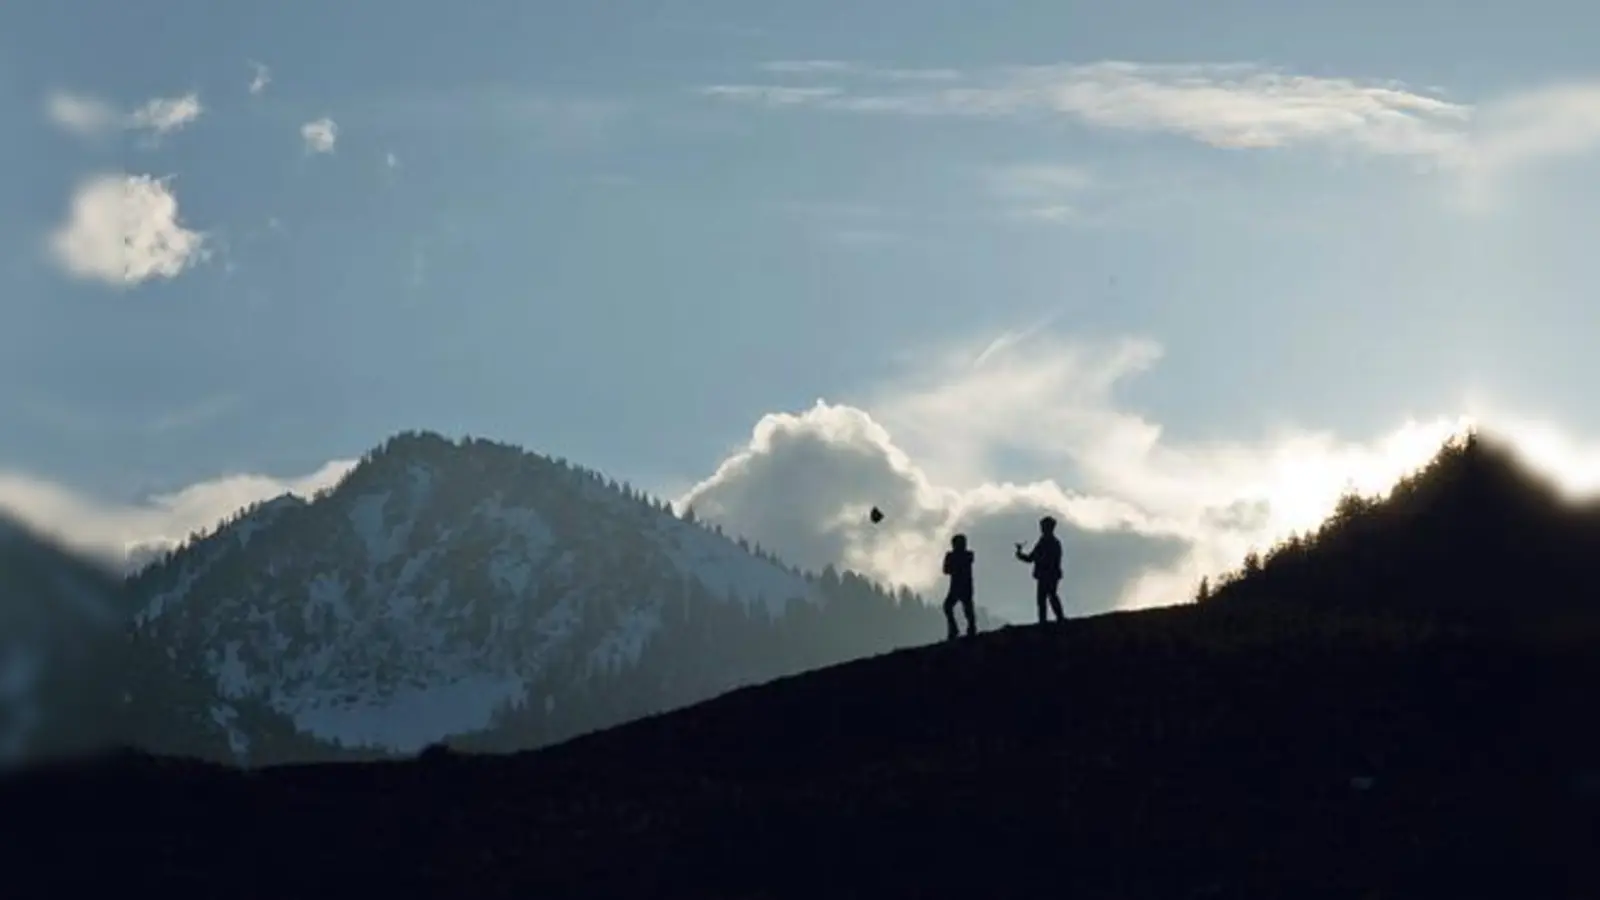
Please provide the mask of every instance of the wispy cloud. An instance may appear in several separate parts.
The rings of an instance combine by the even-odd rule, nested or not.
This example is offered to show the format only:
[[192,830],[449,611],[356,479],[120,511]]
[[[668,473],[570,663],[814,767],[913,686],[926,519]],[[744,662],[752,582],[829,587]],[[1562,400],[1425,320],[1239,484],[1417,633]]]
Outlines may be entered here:
[[843,89],[834,87],[808,87],[761,85],[714,85],[700,89],[700,93],[708,96],[735,100],[756,102],[766,106],[779,107],[821,103],[825,101],[846,99]]
[[84,138],[101,139],[120,131],[143,132],[148,138],[155,139],[182,128],[198,119],[204,111],[196,92],[168,98],[154,98],[129,111],[122,111],[108,101],[92,95],[58,90],[48,93],[45,102],[46,114],[58,127]]
[[1098,184],[1090,171],[1084,167],[1059,164],[1015,164],[984,169],[981,175],[988,189],[1007,205],[1011,217],[1041,222],[1060,223],[1079,219],[1078,201]]
[[251,60],[249,64],[253,72],[252,77],[248,85],[249,94],[258,95],[262,93],[271,81],[271,72],[268,66]]
[[609,97],[558,93],[541,87],[498,84],[410,91],[367,98],[346,116],[367,127],[385,131],[415,130],[467,133],[489,131],[561,146],[588,145],[607,137],[634,109],[629,102]]
[[808,60],[780,60],[763,63],[760,70],[771,74],[801,76],[855,76],[893,81],[918,82],[939,82],[959,80],[963,75],[959,70],[948,68],[900,68],[876,66],[842,60],[812,59]]
[[302,124],[300,132],[307,153],[325,154],[334,152],[338,135],[338,124],[328,116]]
[[142,430],[152,434],[163,434],[187,429],[230,414],[242,406],[243,398],[236,394],[221,394],[207,397],[187,406],[169,411],[145,423]]
[[1340,151],[1418,160],[1460,174],[1484,178],[1522,164],[1600,150],[1600,79],[1570,81],[1466,104],[1387,81],[1302,75],[1253,64],[1143,64],[1123,61],[997,68],[937,80],[945,83],[884,85],[861,81],[859,74],[893,72],[830,61],[767,63],[764,72],[808,79],[806,84],[716,84],[699,89],[706,97],[773,108],[810,108],[839,112],[912,116],[1065,117],[1094,128],[1181,136],[1212,147],[1255,150],[1311,146]]
[[151,496],[132,503],[111,502],[85,494],[68,486],[31,473],[0,469],[0,506],[33,527],[76,548],[121,564],[130,554],[175,546],[194,532],[209,531],[241,508],[288,493],[305,498],[335,483],[354,466],[355,460],[335,460],[306,475],[284,478],[258,474],[232,474],[193,484],[174,492]]
[[205,234],[185,227],[180,221],[178,201],[170,186],[170,179],[118,173],[93,176],[80,183],[71,200],[68,218],[48,236],[47,247],[51,259],[70,276],[126,288],[154,278],[173,278],[206,257],[207,241]]

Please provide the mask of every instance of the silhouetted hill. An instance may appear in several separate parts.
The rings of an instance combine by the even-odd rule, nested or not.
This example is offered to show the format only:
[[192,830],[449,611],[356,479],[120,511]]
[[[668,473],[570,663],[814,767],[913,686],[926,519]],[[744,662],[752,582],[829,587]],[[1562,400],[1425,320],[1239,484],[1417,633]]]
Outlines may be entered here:
[[122,664],[120,627],[128,613],[116,574],[62,547],[54,540],[0,513],[0,766],[42,755],[72,752],[94,747],[115,736],[114,723],[123,687],[116,676]]
[[[1393,498],[1345,515],[1296,549],[1248,566],[1206,603],[1001,630],[968,642],[900,650],[766,683],[527,754],[476,757],[433,752],[416,762],[289,767],[242,773],[181,761],[124,756],[94,765],[60,765],[0,783],[0,810],[33,826],[0,845],[8,880],[51,885],[54,892],[159,889],[161,896],[295,896],[758,897],[1417,898],[1597,896],[1600,749],[1587,700],[1600,672],[1593,634],[1551,627],[1589,615],[1594,573],[1578,563],[1592,542],[1588,511],[1563,506],[1491,448],[1470,441],[1451,448]],[[1516,552],[1529,528],[1550,546]],[[1443,583],[1449,598],[1420,594]]]
[[1446,625],[1509,629],[1572,627],[1600,611],[1595,601],[1600,582],[1600,501],[1564,499],[1554,484],[1519,463],[1510,446],[1471,433],[1447,443],[1427,466],[1400,481],[1383,498],[1347,495],[1318,531],[1282,542],[1263,555],[1252,554],[1211,593],[1211,601],[1246,605],[1287,604],[1322,610],[1377,613]]

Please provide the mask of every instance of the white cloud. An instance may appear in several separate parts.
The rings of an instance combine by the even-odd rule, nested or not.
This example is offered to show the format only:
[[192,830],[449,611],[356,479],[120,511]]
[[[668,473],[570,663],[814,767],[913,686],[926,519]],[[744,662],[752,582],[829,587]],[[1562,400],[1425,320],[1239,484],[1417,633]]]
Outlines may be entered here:
[[802,75],[823,74],[844,74],[858,71],[858,67],[853,63],[837,60],[815,59],[811,60],[785,60],[763,63],[761,69],[769,73]]
[[252,95],[260,95],[271,81],[271,71],[265,64],[252,61],[249,64],[254,72],[247,88]]
[[[801,413],[764,416],[747,445],[676,502],[694,504],[697,513],[810,566],[834,561],[935,594],[942,590],[937,561],[952,532],[966,531],[980,555],[980,601],[1011,617],[1032,618],[1032,601],[1025,570],[1009,560],[1011,543],[1030,539],[1039,513],[1052,512],[1061,522],[1070,565],[1063,599],[1079,611],[1187,600],[1198,578],[1237,565],[1245,552],[1318,525],[1347,488],[1374,494],[1428,461],[1449,436],[1474,423],[1510,438],[1528,460],[1574,490],[1600,489],[1600,447],[1584,447],[1551,427],[1486,412],[1405,420],[1383,435],[1355,441],[1315,430],[1295,429],[1238,440],[1195,443],[1166,440],[1159,425],[1119,407],[1112,393],[1117,384],[1157,363],[1161,348],[1148,340],[1084,343],[1038,329],[977,345],[942,349],[913,359],[915,372],[873,391],[856,406],[821,403]],[[1006,480],[1005,455],[1028,452],[1044,470],[1071,478],[1072,490],[1049,478],[1020,484]],[[889,513],[878,527],[865,519],[872,504]]]
[[135,503],[110,502],[85,495],[59,483],[26,473],[0,469],[0,507],[37,529],[81,551],[119,565],[129,559],[146,559],[185,540],[193,533],[210,531],[232,514],[254,503],[289,493],[304,497],[334,484],[356,464],[352,459],[329,462],[315,471],[299,477],[279,478],[256,474],[231,475],[191,485],[176,492],[152,496]]
[[178,202],[166,179],[120,173],[96,175],[81,182],[71,199],[68,218],[48,237],[47,248],[52,259],[70,276],[117,286],[130,286],[157,277],[172,278],[206,257],[206,235],[187,228],[180,222]]
[[121,127],[123,116],[115,107],[100,99],[91,96],[58,91],[50,93],[46,100],[47,115],[56,124],[64,129],[84,137],[97,137]]
[[1076,166],[1057,164],[1020,164],[990,168],[984,171],[983,176],[991,191],[1010,204],[1013,216],[1056,224],[1081,218],[1077,204],[1081,197],[1096,186],[1096,180],[1087,169]]
[[338,132],[337,125],[329,116],[305,123],[300,131],[307,153],[330,153],[334,151]]
[[181,97],[153,99],[129,114],[128,121],[130,127],[164,134],[182,127],[198,118],[202,110],[197,94],[191,93]]
[[1480,181],[1525,163],[1590,152],[1600,146],[1600,79],[1576,80],[1489,98],[1475,104],[1450,100],[1385,81],[1300,75],[1254,64],[1153,64],[1106,62],[998,68],[968,75],[955,72],[941,83],[907,85],[885,91],[842,79],[861,70],[838,63],[767,64],[766,72],[797,77],[837,76],[840,84],[807,86],[728,84],[701,89],[706,96],[773,107],[809,107],[843,112],[978,117],[1058,115],[1098,128],[1179,135],[1214,147],[1262,149],[1304,146],[1415,159]]
[[840,88],[821,87],[767,86],[745,85],[713,85],[700,89],[701,93],[707,96],[758,102],[764,105],[777,107],[801,105],[843,96],[843,92]]
[[88,95],[54,90],[46,97],[46,112],[50,119],[61,128],[85,138],[104,138],[117,131],[139,131],[154,139],[179,129],[197,120],[204,111],[196,92],[169,98],[155,98],[128,112],[122,112],[105,100]]
[[770,74],[798,76],[842,76],[851,75],[895,81],[916,82],[938,82],[959,80],[963,75],[960,71],[948,68],[900,68],[869,66],[849,61],[822,59],[805,60],[780,60],[763,63],[760,68]]
[[385,167],[391,170],[397,169],[400,165],[399,157],[394,152],[387,152],[385,156]]

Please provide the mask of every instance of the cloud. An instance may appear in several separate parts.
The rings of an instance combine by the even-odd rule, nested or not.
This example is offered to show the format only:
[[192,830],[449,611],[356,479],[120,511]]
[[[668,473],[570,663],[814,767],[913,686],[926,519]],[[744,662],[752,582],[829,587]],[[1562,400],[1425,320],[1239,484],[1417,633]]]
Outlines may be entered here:
[[146,561],[187,539],[193,533],[210,531],[232,514],[252,504],[289,493],[304,497],[334,484],[355,465],[355,460],[336,460],[302,476],[283,478],[254,474],[230,475],[194,484],[172,493],[153,495],[131,503],[117,503],[91,497],[56,482],[23,472],[0,469],[0,510],[7,511],[30,526],[78,550],[117,565]]
[[400,161],[397,155],[392,151],[386,153],[384,161],[387,169],[392,170],[397,169],[400,165]]
[[105,100],[89,95],[63,91],[53,91],[46,97],[46,113],[54,123],[65,130],[84,138],[102,139],[118,131],[142,131],[152,140],[182,128],[198,119],[204,111],[196,92],[169,98],[155,98],[130,111],[123,112]]
[[198,118],[202,111],[197,94],[191,93],[181,97],[152,99],[128,115],[129,127],[151,131],[157,134],[164,134],[182,127]]
[[[1022,485],[999,483],[963,488],[937,484],[891,439],[887,430],[863,409],[820,402],[800,414],[769,414],[756,425],[749,444],[678,500],[677,507],[692,506],[697,515],[774,549],[787,561],[816,571],[831,563],[866,572],[882,580],[936,593],[940,589],[939,562],[952,533],[965,532],[978,555],[981,603],[1007,618],[1028,618],[1032,613],[1032,589],[1027,567],[1010,558],[1013,542],[1033,540],[1041,514],[1054,514],[1073,569],[1073,587],[1063,599],[1078,611],[1109,609],[1119,602],[1124,588],[1146,570],[1174,564],[1189,547],[1184,536],[1161,529],[1131,507],[1066,492],[1050,482]],[[886,511],[887,519],[874,526],[866,515],[874,505]]]
[[853,249],[868,249],[898,243],[903,240],[903,236],[895,232],[880,229],[860,228],[843,228],[826,233],[827,239],[846,248]]
[[313,121],[308,122],[301,126],[300,132],[306,149],[308,153],[333,153],[336,144],[338,131],[337,125],[330,117],[324,117]]
[[48,256],[71,277],[127,287],[158,277],[171,279],[206,257],[206,234],[186,228],[180,223],[178,201],[167,179],[118,173],[96,175],[81,182],[72,196],[68,218],[47,239]]
[[1010,206],[1014,216],[1031,220],[1060,223],[1081,218],[1077,204],[1080,198],[1096,186],[1096,179],[1083,167],[1059,164],[1020,164],[987,168],[982,174],[990,190]]
[[[1347,489],[1376,494],[1428,461],[1447,438],[1474,424],[1509,438],[1528,460],[1574,491],[1600,489],[1600,447],[1584,446],[1551,427],[1484,410],[1399,422],[1387,433],[1353,441],[1313,429],[1289,429],[1228,441],[1188,442],[1166,439],[1159,424],[1120,407],[1115,387],[1158,363],[1162,348],[1148,340],[1083,341],[1051,332],[1045,324],[988,341],[934,348],[905,358],[906,372],[846,405],[820,401],[809,410],[763,416],[747,444],[675,502],[812,568],[831,561],[938,596],[944,588],[937,563],[952,533],[966,532],[980,556],[979,601],[1013,620],[1034,617],[1027,570],[1009,559],[1013,542],[1032,539],[1041,513],[1060,519],[1070,569],[1063,596],[1069,607],[1080,612],[1178,602],[1189,598],[1200,576],[1235,567],[1246,552],[1319,525]],[[1017,452],[1026,454],[1047,478],[1015,483]],[[874,527],[865,514],[875,504],[889,515]]]
[[754,102],[773,107],[797,106],[844,96],[840,88],[823,87],[766,86],[747,85],[713,85],[700,90],[706,96]]
[[771,74],[802,76],[842,76],[851,75],[895,81],[916,81],[935,82],[959,80],[962,73],[958,70],[946,68],[886,68],[839,60],[814,59],[810,60],[781,60],[768,62],[761,65],[761,70]]
[[1600,79],[1567,81],[1471,103],[1450,100],[1389,81],[1302,75],[1256,64],[1149,64],[1119,61],[996,68],[885,89],[850,78],[863,70],[850,64],[815,61],[766,64],[766,73],[811,78],[833,76],[839,83],[795,85],[721,84],[700,89],[708,97],[775,108],[813,108],[830,111],[918,116],[1012,117],[1063,117],[1099,129],[1176,135],[1214,147],[1257,150],[1310,146],[1350,153],[1407,158],[1479,181],[1528,163],[1588,153],[1600,146]]
[[559,94],[521,85],[489,84],[444,88],[419,89],[370,97],[352,110],[362,127],[391,132],[414,129],[430,132],[495,132],[495,139],[533,140],[550,147],[585,147],[608,138],[631,110],[629,103],[615,98]]
[[249,64],[253,70],[253,74],[248,86],[249,93],[253,95],[260,95],[271,81],[271,71],[266,65],[251,60]]

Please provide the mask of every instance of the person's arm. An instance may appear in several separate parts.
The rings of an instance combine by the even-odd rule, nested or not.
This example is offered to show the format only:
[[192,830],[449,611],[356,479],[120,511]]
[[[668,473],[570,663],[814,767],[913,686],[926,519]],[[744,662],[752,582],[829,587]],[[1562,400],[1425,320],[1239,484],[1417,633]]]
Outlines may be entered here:
[[943,574],[948,575],[952,574],[952,562],[951,555],[948,551],[943,558]]
[[1015,546],[1015,555],[1017,560],[1030,563],[1034,561],[1034,553],[1030,552],[1023,552],[1021,543]]

